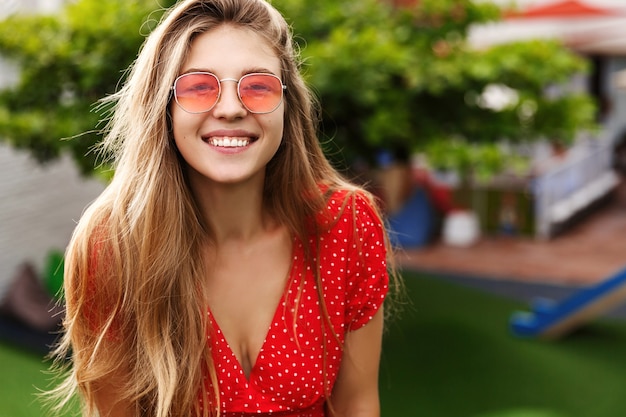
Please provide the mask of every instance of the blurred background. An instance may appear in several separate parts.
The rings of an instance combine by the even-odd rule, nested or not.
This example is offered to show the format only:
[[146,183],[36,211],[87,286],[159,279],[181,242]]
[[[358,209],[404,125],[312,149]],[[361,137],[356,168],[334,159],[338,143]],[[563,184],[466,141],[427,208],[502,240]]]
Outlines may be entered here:
[[[626,273],[626,14],[626,3],[620,0],[343,0],[272,0],[292,25],[302,52],[304,76],[322,104],[320,140],[333,163],[349,177],[365,185],[380,199],[407,288],[404,313],[390,323],[380,377],[384,416],[525,417],[622,416],[626,403],[616,388],[626,383],[626,328],[624,308]],[[49,384],[44,357],[55,338],[63,310],[54,306],[62,280],[62,253],[84,208],[103,190],[112,173],[103,156],[94,151],[107,110],[96,106],[99,99],[116,91],[142,42],[172,1],[0,0],[0,363],[4,371],[0,380],[0,417],[49,415],[33,394]]]

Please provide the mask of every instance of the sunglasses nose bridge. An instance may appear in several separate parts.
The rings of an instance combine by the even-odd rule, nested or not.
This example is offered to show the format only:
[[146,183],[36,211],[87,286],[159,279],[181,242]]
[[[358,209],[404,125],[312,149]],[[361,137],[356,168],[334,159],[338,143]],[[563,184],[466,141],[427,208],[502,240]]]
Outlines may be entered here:
[[239,92],[239,82],[240,80],[232,78],[225,78],[223,79],[218,80],[219,89],[219,93],[215,105],[219,102],[223,101],[225,94],[225,89],[222,84],[225,82],[230,82],[235,83],[234,88],[235,99],[239,105],[245,107],[241,99]]

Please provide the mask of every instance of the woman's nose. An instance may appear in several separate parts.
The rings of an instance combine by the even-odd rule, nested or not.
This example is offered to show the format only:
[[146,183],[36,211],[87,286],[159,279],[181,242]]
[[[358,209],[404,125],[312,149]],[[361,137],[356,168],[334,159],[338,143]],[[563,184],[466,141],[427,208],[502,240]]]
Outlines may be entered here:
[[221,92],[217,102],[213,110],[215,117],[222,118],[234,118],[246,116],[247,111],[239,99],[237,88],[238,85],[236,80],[227,79],[221,81]]

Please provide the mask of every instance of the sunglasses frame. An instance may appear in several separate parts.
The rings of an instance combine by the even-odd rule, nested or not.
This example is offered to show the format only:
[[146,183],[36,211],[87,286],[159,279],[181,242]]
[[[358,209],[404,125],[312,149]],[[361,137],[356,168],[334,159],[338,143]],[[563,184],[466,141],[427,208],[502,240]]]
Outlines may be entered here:
[[[222,91],[221,83],[228,81],[237,83],[237,95],[240,102],[247,111],[253,114],[267,114],[276,110],[282,103],[284,99],[284,92],[287,88],[279,77],[270,73],[251,73],[243,75],[240,79],[229,78],[219,79],[216,75],[210,72],[196,71],[183,74],[176,78],[171,88],[176,104],[184,111],[191,114],[200,114],[209,112],[216,106],[220,99]],[[190,75],[210,75],[216,79],[218,87],[218,94],[214,104],[208,109],[200,111],[188,111],[179,101],[176,92],[176,87],[179,80]],[[268,111],[253,111],[245,104],[241,97],[240,87],[241,81],[250,76],[260,76],[258,75],[272,77],[278,80],[281,86],[280,95],[280,99],[275,107]]]

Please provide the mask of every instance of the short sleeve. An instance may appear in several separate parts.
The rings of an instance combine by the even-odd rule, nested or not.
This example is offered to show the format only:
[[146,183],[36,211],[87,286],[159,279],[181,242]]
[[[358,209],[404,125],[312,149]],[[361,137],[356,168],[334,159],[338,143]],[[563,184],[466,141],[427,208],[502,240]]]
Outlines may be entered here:
[[352,212],[354,217],[354,226],[353,237],[350,248],[350,269],[347,275],[346,292],[345,328],[349,331],[353,331],[362,327],[370,321],[382,305],[388,292],[389,280],[387,265],[387,256],[383,226],[380,218],[366,199],[361,196],[357,195],[354,200],[353,210],[346,206],[347,212]]

